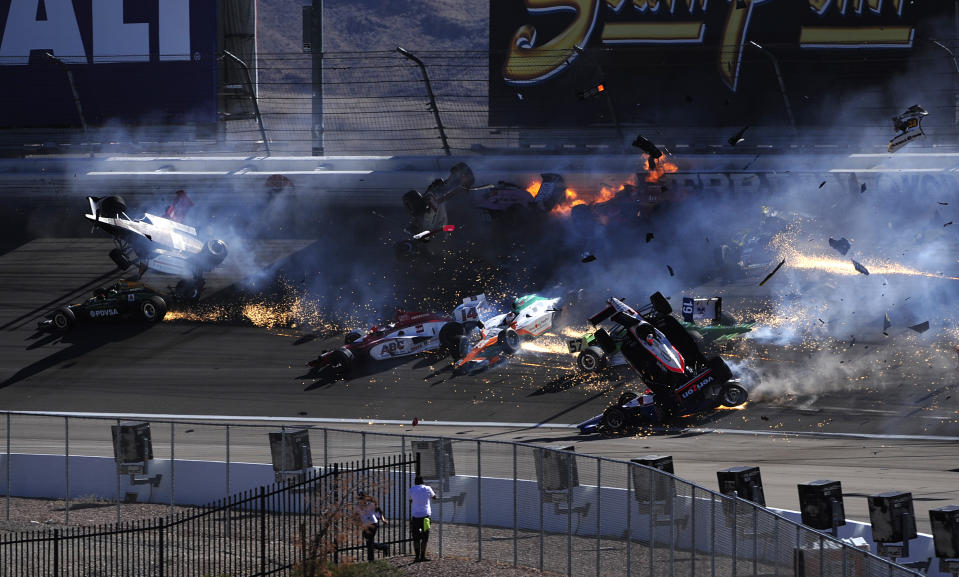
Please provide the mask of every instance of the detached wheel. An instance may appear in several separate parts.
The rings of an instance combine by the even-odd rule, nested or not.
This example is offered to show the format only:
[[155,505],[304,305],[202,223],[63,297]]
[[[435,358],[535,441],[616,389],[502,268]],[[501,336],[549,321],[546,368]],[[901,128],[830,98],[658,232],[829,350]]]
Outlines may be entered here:
[[579,353],[576,360],[577,366],[581,371],[588,372],[599,372],[606,368],[608,364],[608,358],[604,351],[600,348],[595,346],[590,346]]
[[472,344],[470,340],[466,335],[461,334],[453,337],[452,345],[449,348],[450,353],[454,361],[459,360],[467,356],[472,349]]
[[345,344],[348,345],[354,342],[363,336],[358,332],[353,331],[345,335]]
[[65,332],[70,330],[76,322],[76,319],[75,315],[71,309],[67,307],[60,307],[52,314],[52,323],[55,330]]
[[664,315],[668,315],[672,313],[672,307],[668,301],[661,292],[658,291],[650,296],[650,301],[656,311]]
[[203,287],[203,281],[197,281],[179,280],[174,289],[174,296],[176,300],[191,301],[196,301],[198,300]]
[[606,409],[603,414],[602,425],[605,426],[606,430],[613,434],[621,434],[625,432],[627,427],[627,419],[626,412],[620,407],[614,406]]
[[511,355],[516,353],[521,348],[521,339],[517,332],[511,328],[507,328],[500,332],[497,339],[504,353]]
[[108,253],[110,258],[117,266],[121,270],[125,270],[130,267],[131,263],[122,250],[118,248],[114,248]]
[[727,383],[723,390],[721,400],[722,405],[726,407],[734,407],[742,405],[748,401],[748,393],[745,388],[737,384],[731,383]]
[[165,301],[161,298],[156,296],[152,296],[140,304],[140,311],[141,319],[145,322],[151,324],[158,322],[164,317],[167,311],[167,307]]
[[351,371],[354,359],[355,358],[352,352],[349,349],[341,348],[331,352],[330,361],[328,365],[337,377],[342,377],[348,375]]
[[217,266],[223,262],[228,253],[228,247],[224,241],[217,239],[211,239],[205,243],[203,251],[203,257],[209,267],[212,268]]
[[458,322],[453,321],[445,323],[441,328],[438,335],[441,347],[451,349],[456,345],[455,341],[456,337],[464,335],[466,331],[462,324]]

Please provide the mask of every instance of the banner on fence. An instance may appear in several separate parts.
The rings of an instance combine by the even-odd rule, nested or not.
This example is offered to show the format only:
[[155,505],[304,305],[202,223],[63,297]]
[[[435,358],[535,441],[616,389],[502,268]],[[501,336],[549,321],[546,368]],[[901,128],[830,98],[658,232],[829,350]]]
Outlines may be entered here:
[[[842,123],[841,107],[851,122],[857,107],[907,106],[915,102],[882,102],[893,94],[883,93],[868,103],[852,100],[866,89],[887,89],[897,80],[903,97],[928,89],[929,97],[947,98],[933,83],[953,88],[953,65],[947,52],[932,42],[935,37],[955,38],[954,3],[892,0],[490,0],[490,125],[534,126],[608,124],[612,122],[693,125],[786,124],[793,113],[798,124]],[[793,110],[785,111],[783,88]]]
[[102,125],[114,120],[133,120],[155,124],[216,122],[216,60],[217,38],[216,2],[201,0],[153,0],[139,3],[120,0],[0,0],[0,101],[0,127],[34,127],[79,126],[81,115],[89,125]]

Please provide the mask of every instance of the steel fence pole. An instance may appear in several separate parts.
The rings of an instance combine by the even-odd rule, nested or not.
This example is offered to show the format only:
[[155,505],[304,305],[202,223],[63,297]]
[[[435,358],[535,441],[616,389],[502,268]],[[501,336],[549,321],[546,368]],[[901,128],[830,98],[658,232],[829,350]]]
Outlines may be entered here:
[[696,536],[696,490],[695,486],[691,486],[691,567],[691,575],[695,576],[696,572],[695,568],[697,547]]
[[[544,547],[545,535],[544,524],[543,501],[543,491],[539,490],[539,525],[540,535],[539,570],[543,572],[544,566]],[[536,451],[536,457],[539,461],[540,466],[539,471],[545,471],[543,467],[543,457],[546,449],[540,449]]]
[[12,415],[7,412],[6,419],[6,461],[5,465],[6,485],[6,502],[5,506],[6,510],[6,520],[10,519],[11,484],[11,431],[12,427],[11,423]]
[[397,52],[416,63],[420,69],[426,88],[428,97],[430,102],[430,108],[434,115],[435,120],[446,156],[450,156],[451,152],[443,124],[436,104],[435,97],[427,70],[423,61],[408,51],[401,47],[397,47]]
[[[631,510],[630,495],[632,488],[632,470],[630,465],[627,465],[627,479],[625,495],[626,519],[626,576],[630,577],[631,573],[631,544],[632,540],[631,527]],[[653,575],[651,570],[650,575]]]
[[[573,506],[572,483],[572,462],[567,462],[567,573],[568,577],[572,577],[572,512]],[[568,459],[572,461],[573,457],[568,453],[566,453]]]
[[737,538],[739,527],[738,502],[739,500],[737,492],[734,491],[732,495],[733,506],[732,511],[733,522],[732,541],[732,577],[737,577],[738,553],[738,542]]
[[710,505],[711,517],[710,544],[711,564],[711,577],[715,577],[716,573],[716,553],[715,549],[716,531],[716,495],[711,492],[711,507]]
[[328,466],[328,430],[324,428],[323,433],[323,455],[324,471],[325,473]]
[[478,539],[478,561],[482,561],[482,476],[481,450],[482,441],[478,440],[476,449],[477,455],[477,517]]
[[518,489],[517,451],[517,446],[514,442],[512,446],[513,474],[513,559],[514,567],[518,567],[518,515],[517,511],[518,507],[518,497],[517,493]]
[[824,546],[824,540],[822,535],[819,535],[819,556],[820,558],[819,560],[820,574],[823,570],[825,561]]
[[361,432],[361,459],[365,464],[367,450],[366,431]]
[[158,571],[159,577],[164,577],[164,522],[162,517],[157,519],[158,527]]
[[601,514],[602,492],[601,469],[602,459],[596,459],[597,465],[597,481],[596,485],[597,489],[596,508],[596,577],[600,577],[601,555]]
[[775,576],[779,577],[780,573],[781,549],[779,534],[779,530],[780,520],[778,516],[774,518],[774,539],[776,544],[775,547]]
[[69,526],[70,498],[70,463],[69,440],[69,416],[64,416],[65,434],[65,524]]
[[[654,533],[655,529],[654,520],[655,492],[655,474],[651,467],[648,471],[649,475],[648,497],[649,499],[648,511],[649,517],[649,537],[648,541],[649,559],[649,575],[654,575],[654,564],[655,538]],[[637,467],[639,465],[630,465],[630,468]]]
[[171,431],[170,445],[171,447],[170,472],[170,507],[169,505],[170,516],[172,517],[174,513],[175,489],[175,423],[171,421],[170,425]]
[[759,508],[754,505],[752,506],[753,512],[753,575],[758,574],[758,563],[759,543],[758,520]]
[[[120,502],[121,482],[119,469],[117,468],[115,462],[116,486],[116,523],[120,523],[121,513]],[[117,426],[121,425],[120,424],[120,419],[116,419]],[[116,452],[116,448],[114,445],[115,460],[117,456]]]

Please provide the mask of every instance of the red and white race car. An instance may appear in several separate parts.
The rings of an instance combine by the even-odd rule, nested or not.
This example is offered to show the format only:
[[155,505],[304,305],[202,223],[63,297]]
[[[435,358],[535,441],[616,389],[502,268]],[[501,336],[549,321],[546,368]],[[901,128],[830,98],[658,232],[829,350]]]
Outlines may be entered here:
[[426,351],[444,348],[450,351],[454,358],[458,358],[463,335],[466,331],[463,324],[448,316],[422,312],[397,311],[396,321],[371,327],[365,336],[355,331],[346,335],[344,346],[325,352],[307,364],[316,369],[326,368],[333,371],[335,376],[339,377],[348,375],[356,362],[368,360],[384,360],[416,354]]

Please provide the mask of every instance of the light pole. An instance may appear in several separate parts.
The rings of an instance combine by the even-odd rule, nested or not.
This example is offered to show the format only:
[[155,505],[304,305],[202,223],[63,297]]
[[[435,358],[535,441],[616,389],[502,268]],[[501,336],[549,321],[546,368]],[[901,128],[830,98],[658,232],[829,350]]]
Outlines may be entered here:
[[791,127],[795,130],[796,124],[784,83],[778,61],[773,54],[754,41],[750,41],[749,44],[758,49],[770,59],[774,69],[780,91],[782,95],[787,116]]

